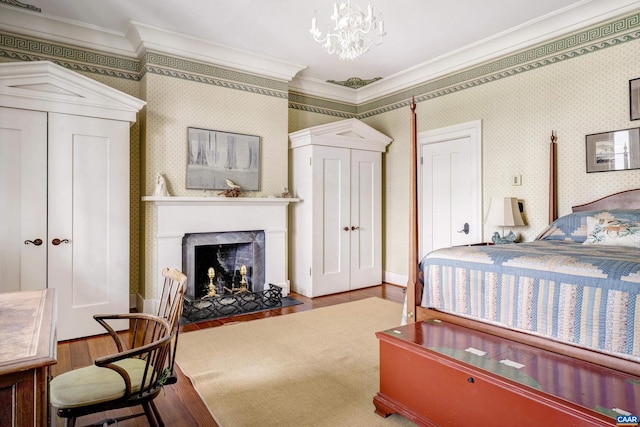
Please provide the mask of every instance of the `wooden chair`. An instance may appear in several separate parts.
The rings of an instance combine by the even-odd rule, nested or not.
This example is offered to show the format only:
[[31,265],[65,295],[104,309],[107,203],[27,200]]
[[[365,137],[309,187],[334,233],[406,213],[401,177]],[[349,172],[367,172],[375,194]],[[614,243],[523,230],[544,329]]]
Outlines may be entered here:
[[[65,418],[65,426],[74,426],[78,417],[93,413],[139,405],[143,407],[144,413],[123,416],[115,419],[108,419],[92,425],[102,426],[146,414],[150,426],[163,426],[162,421],[158,414],[153,401],[164,385],[176,382],[174,371],[175,353],[187,277],[178,270],[165,268],[162,272],[164,283],[156,315],[146,314],[137,314],[97,315],[93,318],[102,325],[113,339],[118,353],[96,359],[93,365],[67,372],[56,377],[50,383],[50,401],[60,417]],[[130,331],[118,334],[107,322],[113,319],[130,319]]]
[[170,353],[168,358],[169,374],[166,380],[165,384],[174,384],[177,380],[174,369],[176,349],[177,349],[179,331],[182,312],[184,294],[186,289],[187,277],[182,273],[176,269],[163,268],[162,274],[164,281],[162,292],[159,299],[160,302],[157,311],[157,315],[167,320],[172,327],[174,334],[170,348]]
[[[151,426],[160,426],[161,422],[157,416],[151,402],[159,393],[168,374],[167,361],[173,336],[173,328],[166,320],[154,315],[137,313],[116,315],[97,315],[93,317],[109,332],[117,347],[117,353],[97,358],[92,365],[67,372],[52,379],[50,383],[50,403],[56,409],[59,416],[65,418],[65,426],[74,427],[78,417],[103,411],[141,405]],[[111,319],[129,319],[131,324],[129,336],[131,341],[129,349],[121,340],[121,336],[106,322]],[[106,420],[97,425],[109,424],[112,420]],[[122,420],[143,414],[124,416]]]

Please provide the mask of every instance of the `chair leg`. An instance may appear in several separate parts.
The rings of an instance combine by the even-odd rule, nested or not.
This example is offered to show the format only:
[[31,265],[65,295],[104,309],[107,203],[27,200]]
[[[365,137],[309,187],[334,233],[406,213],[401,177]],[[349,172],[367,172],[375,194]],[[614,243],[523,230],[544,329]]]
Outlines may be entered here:
[[76,417],[70,417],[64,419],[64,426],[67,427],[75,427],[76,421]]
[[153,401],[149,402],[142,403],[143,408],[148,420],[151,427],[164,427],[164,423],[163,423],[161,418],[158,413]]

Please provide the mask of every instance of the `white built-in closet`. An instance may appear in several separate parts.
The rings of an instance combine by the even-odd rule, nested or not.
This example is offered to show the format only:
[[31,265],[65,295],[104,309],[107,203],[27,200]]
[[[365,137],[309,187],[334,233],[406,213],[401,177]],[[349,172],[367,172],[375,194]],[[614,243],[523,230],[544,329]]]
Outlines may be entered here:
[[290,167],[291,191],[302,200],[291,207],[290,232],[291,247],[290,251],[292,287],[294,291],[310,297],[346,291],[380,284],[382,280],[382,183],[382,154],[392,139],[355,118],[304,129],[290,134]]
[[6,63],[0,64],[0,292],[14,292],[50,288],[56,288],[58,340],[64,340],[105,332],[91,317],[97,313],[126,313],[129,308],[129,162],[130,125],[136,121],[137,112],[144,106],[145,102],[47,61]]

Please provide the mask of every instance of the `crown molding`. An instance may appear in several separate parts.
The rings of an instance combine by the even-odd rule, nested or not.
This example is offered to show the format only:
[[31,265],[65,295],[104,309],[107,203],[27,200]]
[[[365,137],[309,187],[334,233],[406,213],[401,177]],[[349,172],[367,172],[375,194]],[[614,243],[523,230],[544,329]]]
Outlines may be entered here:
[[227,47],[136,22],[131,22],[124,34],[114,32],[98,27],[79,22],[0,4],[0,30],[29,36],[131,58],[140,58],[146,50],[150,50],[190,59],[212,63],[238,71],[258,75],[283,81],[290,81],[294,75],[306,67]]
[[323,84],[298,77],[294,78],[290,85],[298,92],[360,105],[403,91],[424,83],[515,52],[625,14],[640,9],[640,0],[609,0],[605,1],[585,0],[577,4],[570,6],[462,48],[357,89],[336,92],[330,83]]
[[132,21],[127,30],[125,36],[134,48],[135,52],[139,57],[145,50],[150,50],[189,59],[213,64],[243,72],[254,74],[284,81],[289,81],[300,71],[307,67],[282,61],[213,43],[200,39],[169,31],[137,22]]
[[123,35],[90,25],[49,15],[45,13],[38,13],[28,10],[0,4],[0,30],[75,46],[131,58],[135,58],[135,53],[129,41]]
[[230,48],[132,21],[123,35],[82,23],[10,6],[0,3],[0,31],[28,36],[102,52],[125,58],[141,60],[147,51],[151,51],[186,59],[213,64],[241,72],[273,79],[288,83],[289,90],[312,97],[358,106],[370,104],[401,92],[408,92],[420,85],[555,39],[640,9],[640,0],[584,0],[579,3],[478,42],[360,88],[355,89],[309,78],[295,76],[306,67]]

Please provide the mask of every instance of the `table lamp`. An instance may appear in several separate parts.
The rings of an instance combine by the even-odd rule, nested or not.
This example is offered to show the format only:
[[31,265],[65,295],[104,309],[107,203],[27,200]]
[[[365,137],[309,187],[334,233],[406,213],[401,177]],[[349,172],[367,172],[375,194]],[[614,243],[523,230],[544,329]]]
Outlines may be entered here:
[[492,225],[501,226],[503,229],[502,238],[499,233],[495,232],[491,240],[496,244],[513,243],[517,240],[517,236],[511,230],[508,235],[504,235],[505,231],[505,227],[521,226],[525,225],[520,212],[517,198],[509,197],[491,197],[489,207],[485,222]]

